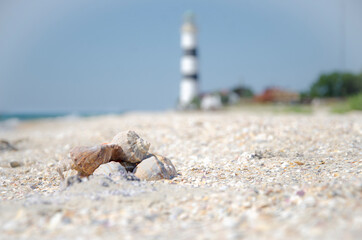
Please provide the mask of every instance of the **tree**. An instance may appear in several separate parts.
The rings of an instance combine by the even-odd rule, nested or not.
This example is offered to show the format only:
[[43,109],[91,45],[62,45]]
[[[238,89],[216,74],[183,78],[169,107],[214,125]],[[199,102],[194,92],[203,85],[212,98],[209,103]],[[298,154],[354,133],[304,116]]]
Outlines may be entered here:
[[240,97],[253,97],[254,95],[254,94],[251,88],[249,88],[245,86],[236,86],[238,87],[234,87],[231,91],[235,93]]
[[310,97],[345,97],[358,94],[358,93],[362,92],[362,73],[357,75],[350,73],[341,73],[336,72],[328,74],[323,74],[319,77],[318,81],[313,84],[310,90]]

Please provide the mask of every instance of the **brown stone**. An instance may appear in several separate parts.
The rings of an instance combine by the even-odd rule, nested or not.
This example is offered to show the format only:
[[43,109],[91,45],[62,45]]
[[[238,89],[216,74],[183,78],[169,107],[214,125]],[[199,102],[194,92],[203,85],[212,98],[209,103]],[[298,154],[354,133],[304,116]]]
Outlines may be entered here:
[[108,144],[104,145],[100,145],[92,147],[75,147],[70,151],[70,155],[73,162],[72,163],[71,168],[78,171],[81,176],[87,176],[91,175],[94,171],[96,169],[102,164],[107,163],[114,157],[119,155],[119,153],[115,154],[114,151],[121,151],[121,148],[119,146],[112,144]]

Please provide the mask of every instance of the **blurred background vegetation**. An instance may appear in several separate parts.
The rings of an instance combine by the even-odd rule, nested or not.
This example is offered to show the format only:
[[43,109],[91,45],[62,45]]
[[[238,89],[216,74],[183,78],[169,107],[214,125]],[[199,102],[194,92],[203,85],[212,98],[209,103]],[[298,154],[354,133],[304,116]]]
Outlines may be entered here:
[[362,73],[358,74],[334,72],[329,74],[322,74],[316,82],[312,85],[308,94],[311,97],[319,97],[323,98],[330,97],[347,97],[358,94],[362,91]]
[[362,110],[362,73],[356,74],[348,72],[334,72],[327,74],[321,74],[317,81],[313,83],[308,92],[301,93],[301,102],[306,102],[315,99],[326,100],[332,104],[331,111],[337,113],[342,113],[347,112],[353,110]]
[[344,113],[352,111],[362,111],[362,73],[357,74],[349,72],[332,72],[321,74],[308,90],[300,93],[286,90],[276,87],[267,87],[261,94],[255,94],[251,88],[244,86],[238,86],[233,88],[228,91],[221,91],[212,93],[220,96],[222,105],[225,106],[229,105],[232,109],[237,108],[244,108],[256,110],[269,110],[275,112],[310,113],[317,111],[323,110],[335,113]]

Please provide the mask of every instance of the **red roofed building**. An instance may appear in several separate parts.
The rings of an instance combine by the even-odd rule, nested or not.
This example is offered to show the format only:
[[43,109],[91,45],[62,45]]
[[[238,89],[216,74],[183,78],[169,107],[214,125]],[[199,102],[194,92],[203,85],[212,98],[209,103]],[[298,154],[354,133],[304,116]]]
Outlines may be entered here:
[[296,92],[294,92],[288,91],[273,87],[274,88],[268,88],[260,95],[255,96],[255,101],[260,102],[272,102],[285,103],[289,103],[298,102],[300,99],[300,94]]

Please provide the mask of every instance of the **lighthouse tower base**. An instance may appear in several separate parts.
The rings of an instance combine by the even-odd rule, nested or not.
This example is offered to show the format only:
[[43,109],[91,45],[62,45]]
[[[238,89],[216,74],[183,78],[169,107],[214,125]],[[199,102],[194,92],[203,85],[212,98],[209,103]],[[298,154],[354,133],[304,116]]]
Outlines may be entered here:
[[198,108],[198,84],[196,80],[192,78],[186,78],[181,81],[180,86],[180,96],[178,109],[194,109]]

